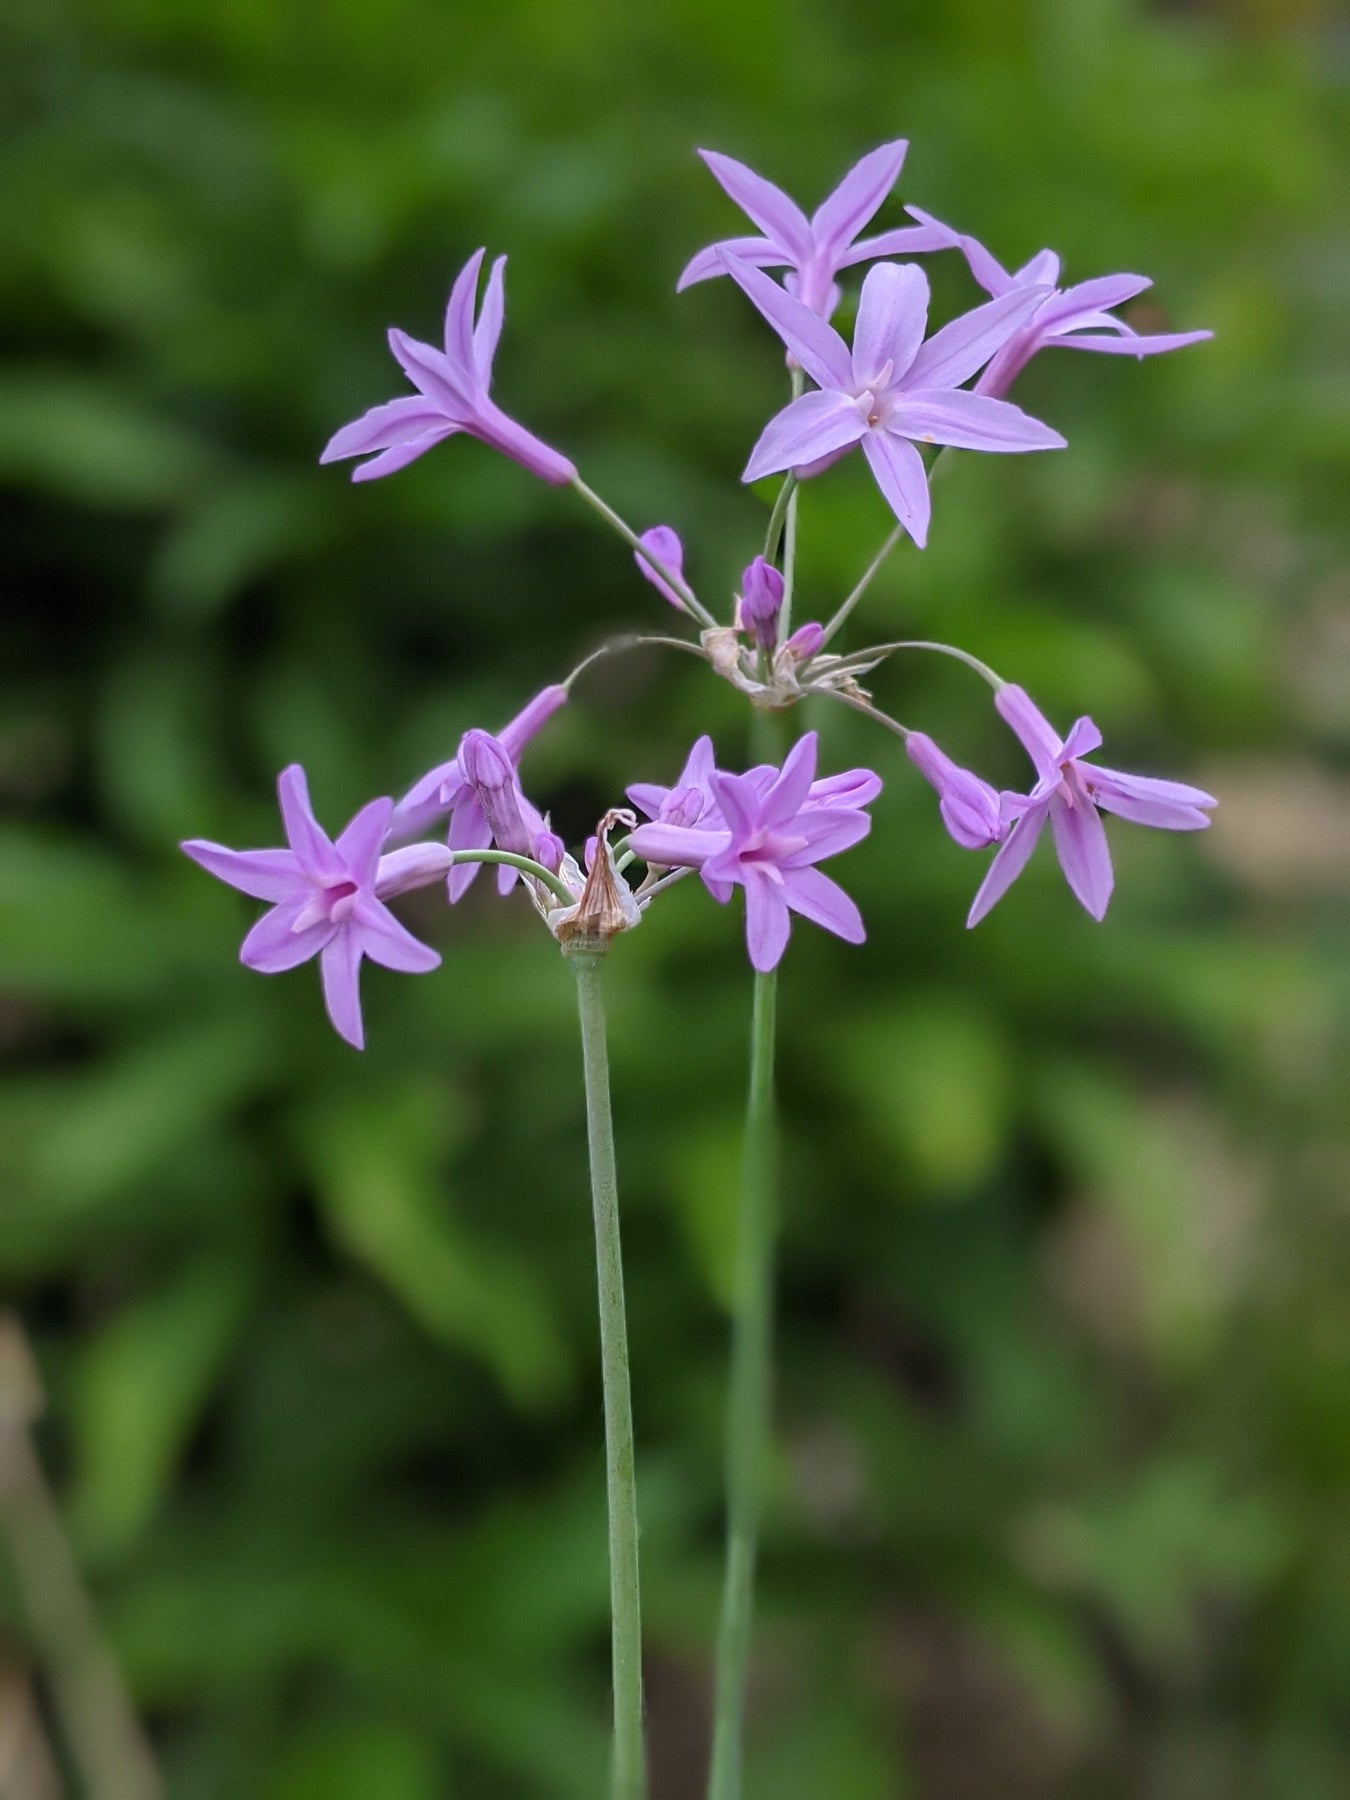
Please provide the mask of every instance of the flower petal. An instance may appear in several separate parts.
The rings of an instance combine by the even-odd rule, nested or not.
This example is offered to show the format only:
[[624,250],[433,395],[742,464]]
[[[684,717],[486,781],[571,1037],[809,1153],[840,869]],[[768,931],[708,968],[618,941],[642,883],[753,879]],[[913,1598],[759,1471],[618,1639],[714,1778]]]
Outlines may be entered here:
[[1062,761],[1072,761],[1089,754],[1101,747],[1103,741],[1101,732],[1090,717],[1083,716],[1075,720],[1066,736],[1060,755]]
[[312,894],[312,889],[309,896],[275,906],[256,923],[246,936],[240,950],[240,961],[254,971],[267,974],[284,972],[311,958],[329,942],[338,928],[326,920],[296,932],[294,925]]
[[752,266],[761,268],[783,266],[791,263],[791,257],[778,245],[766,238],[746,236],[719,241],[699,251],[686,265],[676,284],[676,291],[680,292],[697,283],[728,274],[722,253],[726,251]]
[[[466,790],[465,798],[452,810],[448,832],[448,848],[452,851],[491,848],[492,834],[482,805],[476,794]],[[451,904],[456,903],[467,890],[483,865],[476,861],[456,865],[450,872],[448,880],[448,897]]]
[[799,264],[809,257],[812,247],[811,228],[805,216],[792,200],[778,188],[740,162],[721,153],[700,149],[699,154],[723,189],[763,233],[788,249]]
[[723,259],[729,272],[819,387],[846,391],[852,386],[852,360],[844,341],[835,330],[800,301],[792,297],[767,276],[723,252]]
[[354,421],[339,429],[330,439],[319,458],[321,465],[355,456],[361,456],[417,440],[429,432],[442,429],[447,422],[441,410],[423,397],[405,396],[375,406]]
[[358,929],[363,953],[376,963],[393,970],[410,973],[430,972],[441,964],[439,953],[417,940],[379,900],[363,896],[353,908],[353,922]]
[[1058,782],[1058,764],[1064,748],[1063,743],[1049,722],[1022,688],[1016,684],[1006,683],[995,692],[994,704],[999,714],[1010,726],[1029,755],[1040,777],[1052,776]]
[[908,140],[900,139],[882,145],[860,159],[816,210],[810,226],[817,253],[837,265],[838,257],[875,214],[898,178],[908,147]]
[[1057,326],[1063,329],[1067,321],[1081,314],[1090,314],[1120,305],[1153,285],[1151,278],[1129,274],[1119,274],[1094,279],[1074,285],[1054,295],[1044,303],[1036,318],[1037,327]]
[[818,734],[810,730],[795,743],[785,759],[775,781],[760,803],[758,825],[771,830],[795,820],[806,800],[816,772],[818,748]]
[[807,839],[805,847],[781,859],[779,866],[786,870],[800,870],[847,850],[867,836],[871,828],[871,819],[867,813],[855,808],[822,808],[810,808],[797,814],[792,824],[792,835]]
[[854,387],[876,388],[887,365],[891,371],[883,386],[896,386],[914,363],[926,330],[930,293],[926,273],[915,264],[878,263],[868,272],[862,286],[854,334],[851,363]]
[[541,730],[543,726],[568,700],[568,689],[560,684],[551,684],[543,689],[497,734],[499,742],[513,761],[518,763],[526,744]]
[[367,887],[373,883],[381,851],[386,840],[393,811],[392,799],[382,798],[372,801],[360,810],[338,838],[336,847],[358,885]]
[[971,236],[960,233],[936,220],[932,215],[915,206],[905,206],[906,213],[942,242],[934,244],[933,248],[946,247],[959,249],[965,257],[971,272],[977,283],[993,296],[1003,295],[1013,287],[1014,279],[981,243]]
[[869,769],[858,768],[820,779],[813,783],[807,797],[806,806],[841,807],[859,808],[867,805],[880,793],[883,785],[881,778]]
[[1118,336],[1081,333],[1077,335],[1052,336],[1046,342],[1051,345],[1121,355],[1133,355],[1138,358],[1172,350],[1212,339],[1215,334],[1207,329],[1193,332],[1167,334]]
[[303,768],[296,763],[284,769],[278,779],[278,793],[280,808],[289,846],[296,856],[304,874],[314,880],[329,883],[346,880],[347,871],[333,844],[314,818]]
[[364,1033],[359,994],[359,970],[362,953],[361,934],[350,925],[339,929],[321,953],[321,975],[326,1008],[331,1022],[340,1035],[357,1049],[364,1048]]
[[1217,804],[1216,799],[1203,790],[1182,783],[1134,775],[1084,764],[1078,771],[1090,796],[1099,807],[1130,821],[1162,829],[1177,830],[1203,829],[1211,823],[1204,810]]
[[352,482],[365,482],[398,472],[446,438],[459,432],[462,428],[454,423],[444,425],[404,444],[394,446],[353,469],[351,477]]
[[1013,274],[1013,280],[1020,286],[1042,286],[1055,287],[1060,283],[1061,260],[1058,254],[1048,249],[1042,249]]
[[408,378],[419,391],[450,420],[462,423],[472,415],[476,397],[474,387],[466,380],[466,374],[453,368],[446,356],[431,346],[414,339],[398,328],[391,328],[387,335],[390,349]]
[[858,402],[844,393],[815,391],[801,395],[769,421],[751,453],[741,479],[752,482],[767,474],[798,467],[855,445],[869,430]]
[[882,493],[900,522],[919,548],[925,547],[931,512],[931,502],[923,459],[913,445],[887,429],[869,431],[863,441],[863,450]]
[[444,331],[445,358],[449,365],[452,379],[471,397],[485,386],[479,381],[474,354],[474,311],[480,273],[486,250],[480,247],[468,260],[454,281],[446,308]]
[[[389,836],[393,838],[419,834],[455,804],[454,791],[464,786],[457,758],[439,765],[418,780],[395,806],[389,825]],[[442,791],[451,788],[451,796],[442,799]]]
[[734,843],[743,842],[757,827],[760,815],[761,797],[754,784],[748,777],[714,771],[709,779],[714,797]]
[[1011,885],[1026,864],[1044,827],[1048,806],[1038,806],[1029,810],[1014,822],[1007,837],[995,856],[975,897],[966,921],[968,928],[972,928],[980,922]]
[[504,271],[507,259],[503,254],[494,261],[476,322],[472,330],[472,365],[479,389],[486,395],[490,385],[493,363],[504,320]]
[[862,943],[866,936],[862,915],[852,898],[833,880],[816,868],[792,868],[783,883],[783,896],[789,908],[847,942]]
[[759,871],[750,870],[745,880],[746,934],[750,962],[757,972],[767,974],[777,966],[786,948],[790,933],[790,919],[787,903],[782,888]]
[[1050,815],[1057,855],[1071,890],[1091,916],[1099,921],[1103,918],[1112,892],[1114,877],[1104,826],[1094,806],[1080,789],[1072,805],[1059,794],[1050,801]]
[[288,849],[271,849],[236,851],[205,840],[187,840],[180,845],[181,849],[208,872],[251,897],[274,903],[296,898],[301,891],[308,897],[310,886],[303,874],[294,852]]
[[920,390],[901,394],[886,420],[888,430],[918,441],[1000,453],[1016,453],[1065,447],[1067,441],[1057,432],[1010,403],[964,390]]
[[836,258],[835,265],[838,269],[881,258],[904,258],[949,247],[948,237],[943,230],[920,225],[896,228],[856,242]]
[[665,525],[657,525],[641,533],[638,542],[641,548],[634,551],[634,559],[640,573],[673,606],[682,611],[687,610],[679,593],[657,566],[661,565],[673,576],[683,579],[683,548],[680,538],[673,528]]
[[910,365],[904,384],[907,390],[956,388],[979,370],[1036,311],[1051,290],[1043,288],[1016,289],[975,308],[950,322],[919,348]]

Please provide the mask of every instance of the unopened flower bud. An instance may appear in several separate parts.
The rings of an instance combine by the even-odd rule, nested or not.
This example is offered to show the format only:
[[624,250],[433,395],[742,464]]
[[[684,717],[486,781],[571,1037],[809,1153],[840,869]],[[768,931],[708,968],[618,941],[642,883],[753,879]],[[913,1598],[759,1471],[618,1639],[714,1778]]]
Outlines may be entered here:
[[825,635],[823,626],[816,622],[808,622],[798,627],[789,638],[785,647],[795,660],[804,661],[814,657],[822,647]]
[[532,853],[534,859],[553,874],[557,874],[561,867],[565,853],[565,846],[562,839],[550,830],[545,830],[535,835]]
[[993,787],[971,772],[957,765],[925,734],[912,732],[906,741],[906,753],[938,794],[940,815],[949,834],[960,847],[974,850],[983,849],[1001,841],[1007,832],[1007,824],[1002,820],[999,795]]
[[[683,579],[683,550],[681,540],[673,528],[659,524],[642,533],[637,542],[678,579]],[[641,573],[672,605],[682,611],[687,610],[681,596],[659,570],[639,552],[635,550],[635,559]]]
[[672,789],[662,803],[658,815],[659,823],[691,827],[697,824],[707,805],[706,797],[697,786],[685,786]]
[[741,598],[738,616],[743,627],[765,652],[772,652],[776,644],[778,621],[784,594],[783,575],[760,555],[743,572]]
[[521,814],[514,767],[506,750],[490,733],[475,729],[466,733],[459,748],[458,759],[465,780],[474,791],[483,807],[494,842],[498,848],[522,855],[530,855],[532,851],[531,835]]

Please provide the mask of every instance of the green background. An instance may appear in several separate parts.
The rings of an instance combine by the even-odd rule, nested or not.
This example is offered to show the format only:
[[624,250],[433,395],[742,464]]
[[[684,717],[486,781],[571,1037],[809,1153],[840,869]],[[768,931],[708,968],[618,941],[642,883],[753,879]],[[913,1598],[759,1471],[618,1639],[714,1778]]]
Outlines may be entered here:
[[[10,0],[0,32],[3,567],[0,890],[0,1268],[31,1334],[50,1402],[37,1436],[82,1567],[178,1800],[592,1800],[603,1789],[607,1647],[598,1364],[576,1036],[567,971],[521,900],[404,905],[445,966],[419,981],[367,969],[365,1057],[328,1032],[313,970],[262,981],[234,960],[252,909],[177,854],[180,837],[275,843],[274,772],[298,758],[329,826],[453,752],[464,727],[497,726],[613,629],[668,628],[673,616],[576,500],[466,440],[364,489],[315,461],[335,426],[400,390],[384,327],[434,339],[449,278],[478,243],[512,255],[497,395],[638,524],[674,523],[696,584],[720,608],[764,527],[764,502],[736,477],[784,382],[779,346],[727,282],[673,294],[685,258],[742,222],[691,153],[705,143],[746,159],[812,206],[866,148],[903,133],[913,145],[898,194],[975,233],[1011,264],[1052,243],[1073,279],[1130,268],[1156,277],[1135,324],[1216,330],[1215,343],[1150,362],[1045,354],[1015,396],[1071,440],[1057,456],[956,458],[937,489],[930,549],[896,554],[851,637],[951,637],[1028,686],[1059,725],[1092,712],[1115,765],[1202,782],[1223,800],[1203,839],[1110,826],[1119,890],[1101,927],[1072,903],[1047,847],[977,934],[962,927],[982,861],[953,847],[894,741],[837,708],[816,715],[827,768],[872,761],[887,779],[872,838],[836,866],[870,924],[860,951],[798,924],[780,983],[786,1144],[780,1376],[751,1731],[751,1800],[1333,1799],[1350,1791],[1350,1147],[1346,1143],[1350,592],[1343,559],[1348,425],[1345,40],[1319,5],[655,0],[640,8],[551,0]],[[749,994],[739,915],[687,883],[615,950],[609,975],[638,1429],[655,1800],[699,1794],[716,1590],[727,1279]],[[600,668],[525,760],[526,785],[575,843],[630,779],[669,780],[701,729],[734,767],[749,741],[741,702],[693,662],[647,655]],[[805,491],[800,618],[825,612],[871,556],[889,516],[856,456]],[[877,676],[878,700],[1008,785],[1026,770],[975,677],[913,660]],[[51,1686],[6,1578],[0,1657]],[[950,255],[927,262],[945,313],[980,298]]]

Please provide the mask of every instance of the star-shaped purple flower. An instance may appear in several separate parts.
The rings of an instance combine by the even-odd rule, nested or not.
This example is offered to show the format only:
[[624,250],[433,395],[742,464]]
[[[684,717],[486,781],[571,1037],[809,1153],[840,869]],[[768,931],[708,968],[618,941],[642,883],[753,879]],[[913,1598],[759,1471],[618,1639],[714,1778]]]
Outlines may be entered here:
[[[413,785],[395,807],[389,835],[394,838],[420,835],[449,811],[448,846],[453,851],[491,848],[495,838],[480,796],[467,780],[459,755],[431,770]],[[556,683],[542,690],[492,740],[516,766],[528,742],[568,699],[568,688]],[[481,864],[460,863],[450,869],[448,887],[450,902],[459,901],[476,876]],[[536,830],[542,830],[542,821],[516,784],[515,797]],[[516,870],[504,865],[498,871],[499,892],[508,893],[518,878]],[[499,847],[516,849],[514,844]]]
[[1094,919],[1103,918],[1113,889],[1113,869],[1099,809],[1142,824],[1169,830],[1198,830],[1211,824],[1206,811],[1218,803],[1207,792],[1184,784],[1123,773],[1086,762],[1082,759],[1102,745],[1102,735],[1089,717],[1078,718],[1063,741],[1021,687],[1009,684],[996,691],[995,705],[1030,755],[1039,779],[1029,796],[1002,796],[1010,812],[1016,814],[972,904],[967,924],[974,927],[989,911],[1024,868],[1048,819],[1051,825],[1058,859],[1072,892]]
[[727,272],[722,256],[725,251],[758,268],[787,266],[786,286],[805,306],[825,319],[832,315],[840,296],[834,278],[842,268],[878,258],[946,247],[942,235],[924,226],[901,227],[860,242],[854,241],[879,208],[898,177],[908,146],[907,140],[897,140],[872,151],[854,166],[809,220],[785,193],[738,161],[707,149],[698,152],[724,190],[765,235],[727,239],[703,249],[690,261],[679,278],[676,291]]
[[978,240],[947,227],[922,210],[911,207],[906,209],[939,239],[930,248],[960,248],[976,281],[992,296],[999,297],[1025,288],[1050,288],[1028,321],[1020,327],[990,361],[974,391],[999,398],[1040,348],[1055,346],[1142,358],[1213,338],[1211,331],[1141,335],[1109,311],[1153,285],[1150,278],[1129,274],[1100,277],[1062,289],[1058,287],[1061,265],[1059,255],[1045,248],[1017,271],[1009,273]]
[[364,1042],[358,978],[363,957],[400,972],[426,972],[440,965],[440,955],[414,938],[381,901],[380,893],[403,891],[419,879],[435,879],[443,870],[444,852],[433,846],[416,846],[382,861],[381,854],[393,808],[391,799],[377,799],[361,809],[334,843],[317,823],[312,812],[303,768],[293,764],[279,776],[278,793],[289,848],[237,851],[203,840],[186,841],[181,849],[212,874],[250,896],[273,903],[243,940],[239,958],[249,968],[268,974],[286,971],[318,954],[328,1016],[340,1035],[359,1050]]
[[1006,453],[1065,447],[1063,436],[1006,402],[959,389],[1037,309],[1048,289],[1019,289],[960,316],[924,342],[929,300],[928,279],[916,265],[883,263],[870,270],[862,287],[852,351],[830,325],[760,272],[724,253],[727,268],[820,389],[795,399],[770,421],[751,453],[742,479],[749,482],[785,469],[811,474],[860,442],[884,497],[918,546],[925,545],[930,512],[927,472],[915,441]]
[[[808,732],[795,746],[780,769],[735,776],[712,769],[705,775],[716,810],[694,826],[659,822],[638,827],[630,836],[630,847],[651,866],[697,868],[712,897],[724,904],[737,884],[745,890],[748,951],[753,968],[764,974],[776,967],[787,945],[794,910],[849,942],[862,942],[865,934],[860,912],[842,888],[813,865],[860,842],[870,829],[871,820],[861,807],[881,786],[871,771],[849,771],[831,805],[823,794],[813,803],[812,794],[829,783],[816,784],[817,734]],[[681,790],[688,794],[699,785],[681,778]],[[684,776],[701,773],[691,757]]]
[[574,479],[577,472],[573,463],[507,416],[489,397],[492,366],[504,318],[504,256],[494,262],[476,324],[473,311],[484,249],[478,249],[454,282],[446,311],[444,352],[394,329],[387,334],[391,350],[418,394],[378,405],[334,434],[320,457],[321,463],[359,456],[371,457],[353,470],[352,480],[365,482],[397,471],[446,438],[460,432],[478,437],[547,482],[561,485]]

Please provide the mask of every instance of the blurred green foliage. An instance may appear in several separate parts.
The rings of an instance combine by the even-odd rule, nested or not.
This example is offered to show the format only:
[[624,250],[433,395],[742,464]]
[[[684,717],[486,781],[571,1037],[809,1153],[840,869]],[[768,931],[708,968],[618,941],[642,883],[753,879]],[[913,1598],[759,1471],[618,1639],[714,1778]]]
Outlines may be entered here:
[[[40,1438],[85,1570],[180,1800],[594,1800],[604,1769],[606,1661],[600,1410],[577,1050],[567,974],[521,903],[409,904],[446,966],[422,982],[368,972],[365,1058],[331,1038],[311,970],[263,982],[234,962],[248,908],[176,854],[178,837],[274,842],[274,771],[299,758],[330,825],[449,754],[466,725],[497,725],[613,628],[668,620],[622,550],[561,494],[466,441],[366,489],[314,464],[335,425],[400,389],[382,328],[433,335],[449,277],[478,242],[512,254],[500,395],[636,522],[676,524],[703,593],[727,593],[765,518],[735,476],[784,384],[777,347],[728,283],[672,294],[684,258],[738,220],[690,152],[703,142],[742,156],[811,203],[873,142],[912,138],[902,191],[1018,262],[1049,241],[1074,277],[1138,267],[1158,279],[1136,321],[1216,328],[1214,345],[1145,364],[1044,355],[1017,393],[1071,441],[1057,457],[959,459],[937,488],[931,549],[897,556],[862,608],[861,634],[952,637],[1026,684],[1061,723],[1090,709],[1117,764],[1202,779],[1224,802],[1204,841],[1113,828],[1119,891],[1103,928],[1075,909],[1047,852],[976,935],[961,927],[979,867],[941,835],[929,793],[861,719],[820,714],[828,765],[874,760],[888,778],[873,837],[846,865],[872,934],[858,953],[799,927],[781,984],[787,1181],[776,1458],[751,1739],[756,1800],[1332,1798],[1350,1792],[1350,1245],[1345,1228],[1350,588],[1344,562],[1348,388],[1344,42],[1318,4],[1031,0],[892,8],[855,0],[460,5],[421,0],[9,0],[0,32],[3,563],[0,891],[2,1270],[34,1336],[51,1400]],[[641,1468],[655,1800],[698,1794],[716,1588],[725,1292],[749,992],[737,919],[690,885],[615,951],[610,984]],[[733,762],[748,740],[738,701],[696,666],[636,659],[599,670],[527,760],[528,785],[576,841],[629,779],[668,779],[701,728]],[[803,617],[823,612],[855,579],[889,522],[860,465],[846,462],[803,495]],[[879,697],[999,780],[1021,772],[980,686],[961,670],[904,665],[878,676]],[[929,263],[944,307],[975,298],[953,258]]]

